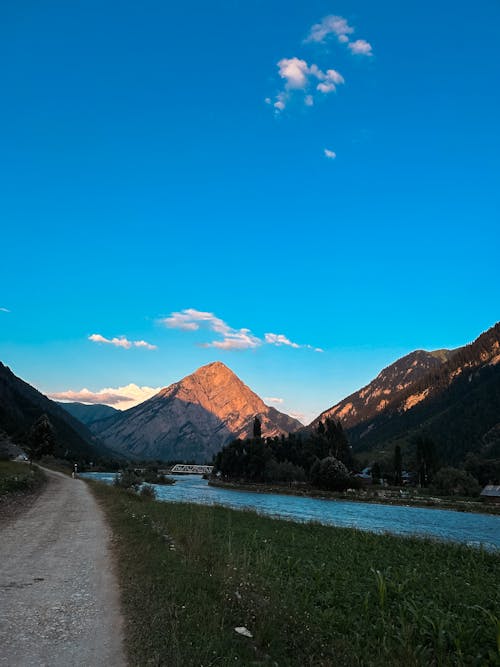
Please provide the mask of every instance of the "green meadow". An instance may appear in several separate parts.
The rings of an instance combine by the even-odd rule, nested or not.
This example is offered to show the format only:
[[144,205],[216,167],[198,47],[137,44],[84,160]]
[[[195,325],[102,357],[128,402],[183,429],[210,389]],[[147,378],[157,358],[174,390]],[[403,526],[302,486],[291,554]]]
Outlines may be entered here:
[[[156,502],[104,484],[90,483],[112,526],[125,621],[125,638],[131,666],[159,665],[180,666],[265,665],[301,666],[400,665],[500,665],[500,554],[422,539],[377,535],[355,530],[289,522],[225,508]],[[240,635],[234,628],[246,628],[251,636]]]

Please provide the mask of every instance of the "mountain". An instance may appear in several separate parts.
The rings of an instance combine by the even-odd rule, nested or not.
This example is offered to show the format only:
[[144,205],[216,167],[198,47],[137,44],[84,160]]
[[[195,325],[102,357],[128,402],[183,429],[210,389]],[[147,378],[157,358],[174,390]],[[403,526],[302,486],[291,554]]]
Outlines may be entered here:
[[215,362],[202,367],[192,374],[162,390],[152,398],[107,420],[95,423],[92,427],[112,450],[131,458],[148,459],[209,461],[216,452],[233,439],[251,437],[255,415],[262,419],[262,436],[274,436],[282,433],[295,431],[302,426],[298,421],[269,407],[228,368],[222,362]]
[[[468,453],[477,453],[482,459],[498,458],[500,442],[500,322],[470,344],[451,352],[439,353],[439,362],[426,371],[408,375],[413,379],[406,386],[396,378],[406,377],[404,369],[413,353],[384,370],[373,383],[339,404],[322,415],[335,410],[334,416],[345,424],[354,450],[358,452],[376,452],[380,455],[391,456],[397,443],[406,449],[414,436],[423,431],[435,441],[439,459],[443,465],[461,465]],[[391,374],[386,372],[403,362],[400,373]],[[359,399],[370,403],[360,409]],[[354,415],[349,403],[360,412]],[[362,394],[371,387],[373,391]]]
[[48,417],[54,429],[56,444],[56,456],[71,458],[96,458],[101,453],[101,447],[97,438],[90,432],[88,428],[55,403],[18,377],[6,366],[0,362],[0,431],[13,442],[22,445],[23,440],[36,419],[45,413]]
[[102,404],[87,404],[76,402],[70,402],[66,403],[62,402],[58,402],[59,407],[60,406],[70,414],[84,424],[88,426],[96,422],[113,416],[120,411],[112,407]]
[[330,418],[341,421],[344,428],[348,429],[367,421],[376,416],[387,408],[398,396],[402,396],[407,390],[431,371],[438,368],[453,355],[454,351],[444,350],[429,352],[422,350],[417,350],[401,358],[389,366],[383,369],[377,377],[367,385],[319,415],[309,427],[316,427],[318,422]]

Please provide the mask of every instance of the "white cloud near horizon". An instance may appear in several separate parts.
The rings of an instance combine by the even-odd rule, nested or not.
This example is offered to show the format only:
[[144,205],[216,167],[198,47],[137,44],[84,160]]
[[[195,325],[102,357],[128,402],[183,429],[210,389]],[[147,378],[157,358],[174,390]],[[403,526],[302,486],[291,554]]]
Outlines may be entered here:
[[325,148],[324,150],[324,154],[327,159],[334,159],[337,157],[335,152],[329,149]]
[[318,23],[313,25],[310,30],[308,35],[303,43],[313,43],[324,44],[330,36],[336,37],[339,43],[346,45],[353,55],[373,56],[373,51],[372,45],[367,41],[363,39],[359,39],[352,41],[350,37],[355,31],[353,27],[349,25],[348,21],[343,17],[335,15],[327,15]]
[[102,404],[114,407],[120,410],[124,410],[139,404],[157,394],[163,387],[157,387],[139,386],[131,382],[129,385],[113,388],[112,387],[106,388],[94,392],[84,388],[78,391],[70,390],[59,392],[49,393],[47,396],[53,400],[64,402],[79,402],[87,404]]
[[324,350],[308,345],[300,345],[291,341],[284,334],[266,333],[263,340],[255,335],[247,328],[236,329],[228,325],[225,321],[218,317],[213,313],[190,308],[171,313],[169,317],[160,318],[159,323],[169,328],[185,331],[196,331],[203,328],[218,334],[221,338],[209,342],[201,343],[202,347],[219,349],[228,351],[235,350],[254,349],[264,344],[279,346],[285,345],[295,348],[307,348],[318,352]]
[[123,336],[108,339],[100,334],[92,334],[87,339],[93,342],[106,344],[125,349],[130,349],[133,347],[142,348],[150,350],[156,350],[157,346],[142,340],[132,341]]
[[297,94],[302,95],[305,106],[314,106],[314,100],[313,92],[317,91],[325,95],[336,91],[337,87],[345,82],[343,76],[334,69],[321,70],[315,63],[309,65],[307,61],[296,57],[280,59],[277,64],[279,77],[284,80],[284,89],[278,92],[273,103],[270,98],[266,98],[266,103],[273,105],[276,113],[282,112],[286,107],[292,96]]

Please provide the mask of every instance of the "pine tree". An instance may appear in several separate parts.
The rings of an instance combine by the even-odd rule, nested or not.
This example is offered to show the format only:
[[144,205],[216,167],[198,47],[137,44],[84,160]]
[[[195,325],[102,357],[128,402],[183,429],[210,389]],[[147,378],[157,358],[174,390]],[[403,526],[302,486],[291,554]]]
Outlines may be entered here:
[[260,439],[262,434],[261,423],[261,422],[258,416],[255,416],[253,426],[253,437],[257,439]]
[[25,447],[29,454],[29,458],[31,463],[35,460],[41,458],[41,456],[53,454],[55,450],[55,438],[53,428],[46,414],[43,414],[36,420],[30,429]]
[[402,462],[401,447],[396,444],[394,454],[394,480],[396,485],[402,485]]

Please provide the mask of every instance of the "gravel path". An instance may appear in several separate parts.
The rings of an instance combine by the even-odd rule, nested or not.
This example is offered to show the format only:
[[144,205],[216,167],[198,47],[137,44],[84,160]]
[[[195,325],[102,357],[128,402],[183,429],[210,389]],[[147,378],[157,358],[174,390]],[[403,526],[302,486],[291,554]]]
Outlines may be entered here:
[[85,483],[46,469],[48,482],[36,501],[15,519],[0,526],[0,665],[11,667],[100,667],[119,667],[126,664],[122,644],[122,621],[119,606],[118,588],[113,574],[109,546],[111,535],[101,511]]

